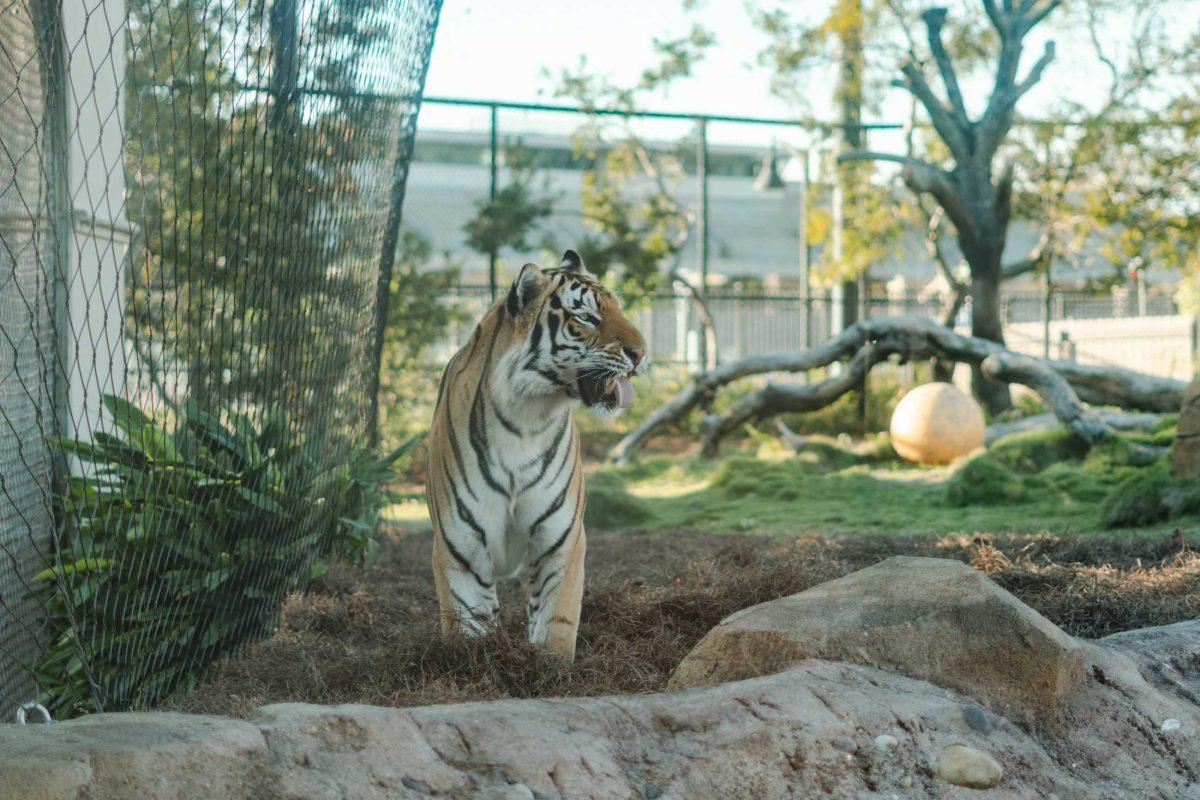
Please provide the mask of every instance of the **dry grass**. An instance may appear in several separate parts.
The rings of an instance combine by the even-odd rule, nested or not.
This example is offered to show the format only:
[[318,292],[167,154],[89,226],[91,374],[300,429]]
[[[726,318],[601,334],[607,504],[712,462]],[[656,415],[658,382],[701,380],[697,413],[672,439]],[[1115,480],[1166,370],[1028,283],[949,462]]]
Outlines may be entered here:
[[206,684],[168,704],[176,710],[243,715],[269,702],[364,703],[397,706],[517,697],[590,695],[647,692],[663,688],[671,670],[706,631],[734,610],[799,591],[896,554],[946,556],[969,562],[1072,634],[1090,637],[1196,617],[1200,606],[1200,560],[1181,536],[1152,539],[1060,539],[1052,537],[802,539],[788,543],[766,538],[677,531],[667,533],[594,536],[589,544],[589,576],[576,663],[567,667],[524,643],[518,589],[509,589],[501,626],[492,636],[473,640],[441,637],[434,623],[436,605],[428,564],[428,536],[405,536],[384,546],[380,561],[367,573],[335,568],[306,595],[289,600],[278,633],[220,669]]

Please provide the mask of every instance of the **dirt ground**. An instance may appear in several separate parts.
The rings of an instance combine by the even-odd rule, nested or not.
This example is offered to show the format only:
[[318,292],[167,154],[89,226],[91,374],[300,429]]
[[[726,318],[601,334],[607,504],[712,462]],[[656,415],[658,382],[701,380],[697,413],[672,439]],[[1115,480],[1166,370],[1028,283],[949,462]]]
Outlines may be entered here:
[[794,540],[681,530],[662,533],[589,536],[587,585],[576,662],[567,667],[524,643],[519,587],[507,587],[501,629],[487,638],[472,640],[440,636],[435,623],[436,603],[429,566],[430,534],[397,532],[383,545],[379,561],[366,572],[339,566],[286,605],[278,633],[217,670],[205,684],[167,704],[174,710],[244,716],[262,704],[291,701],[399,706],[518,697],[635,693],[662,690],[673,667],[710,628],[734,610],[797,592],[896,554],[959,558],[988,573],[997,582],[1073,635],[1096,638],[1119,631],[1195,618],[1200,610],[1200,558],[1185,535],[1115,539],[1035,537],[851,538]]

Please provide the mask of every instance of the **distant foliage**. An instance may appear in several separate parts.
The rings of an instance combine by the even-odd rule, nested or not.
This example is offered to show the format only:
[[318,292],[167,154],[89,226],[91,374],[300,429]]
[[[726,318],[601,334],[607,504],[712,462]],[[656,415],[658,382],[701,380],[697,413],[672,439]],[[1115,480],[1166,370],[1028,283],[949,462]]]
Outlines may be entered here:
[[[696,143],[688,136],[676,149],[649,148],[628,121],[594,115],[576,133],[576,154],[594,164],[585,174],[582,195],[583,218],[591,232],[579,243],[591,270],[602,276],[631,303],[640,301],[670,282],[679,254],[688,239],[695,220],[695,212],[678,201],[676,189],[684,174],[684,153],[693,151]],[[586,111],[603,108],[635,111],[645,94],[665,89],[676,80],[688,77],[716,40],[713,32],[694,24],[685,35],[675,38],[656,38],[653,43],[656,62],[645,68],[633,86],[621,86],[589,70],[584,57],[575,70],[565,70],[557,77],[556,95],[576,102]]]
[[530,151],[518,144],[504,149],[507,182],[496,191],[496,196],[476,202],[476,214],[464,224],[467,246],[484,255],[510,250],[520,253],[528,252],[539,245],[533,240],[540,224],[552,213],[556,195],[549,190],[547,181],[538,182],[535,162]]
[[384,372],[408,369],[422,361],[428,348],[442,339],[451,325],[464,320],[462,311],[447,300],[458,286],[461,270],[459,265],[447,260],[436,262],[429,239],[410,229],[403,229],[399,240],[391,281],[385,336]]

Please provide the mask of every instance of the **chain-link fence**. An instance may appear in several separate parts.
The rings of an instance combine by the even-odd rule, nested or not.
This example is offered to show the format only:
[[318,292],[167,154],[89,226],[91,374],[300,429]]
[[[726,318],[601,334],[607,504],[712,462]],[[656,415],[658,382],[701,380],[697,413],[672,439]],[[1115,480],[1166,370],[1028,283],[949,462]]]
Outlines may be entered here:
[[146,706],[190,682],[204,667],[272,628],[283,597],[320,571],[320,561],[355,536],[356,473],[370,453],[383,318],[413,135],[441,0],[0,0],[0,422],[0,704],[9,709],[37,698],[57,713]]

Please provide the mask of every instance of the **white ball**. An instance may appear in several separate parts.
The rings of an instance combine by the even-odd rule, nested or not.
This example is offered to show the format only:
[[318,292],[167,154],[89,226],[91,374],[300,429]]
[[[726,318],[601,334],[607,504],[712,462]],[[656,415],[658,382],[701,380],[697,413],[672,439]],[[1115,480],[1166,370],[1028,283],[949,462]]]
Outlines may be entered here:
[[892,445],[899,455],[907,461],[927,464],[947,463],[966,455],[983,446],[985,437],[985,423],[983,413],[976,402],[949,383],[928,383],[920,386],[909,392],[898,404],[892,416],[890,430]]

